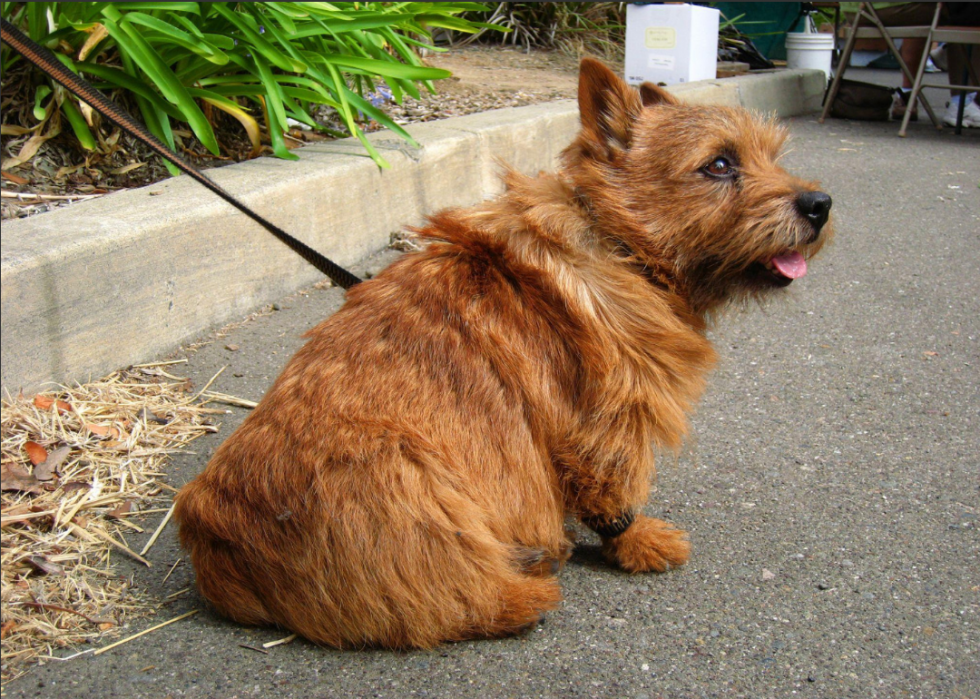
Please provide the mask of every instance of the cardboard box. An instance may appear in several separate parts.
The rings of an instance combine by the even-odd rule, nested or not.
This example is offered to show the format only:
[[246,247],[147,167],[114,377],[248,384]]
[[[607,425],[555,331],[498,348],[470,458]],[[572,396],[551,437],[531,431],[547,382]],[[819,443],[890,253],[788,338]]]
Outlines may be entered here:
[[716,77],[718,34],[720,12],[715,9],[685,4],[636,5],[627,5],[625,78],[628,83],[636,85],[646,81],[671,85]]

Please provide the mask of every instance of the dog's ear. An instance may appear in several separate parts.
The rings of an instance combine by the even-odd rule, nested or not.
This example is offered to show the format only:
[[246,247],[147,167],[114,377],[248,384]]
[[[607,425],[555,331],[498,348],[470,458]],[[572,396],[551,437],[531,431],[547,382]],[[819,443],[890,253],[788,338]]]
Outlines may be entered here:
[[629,148],[633,124],[643,108],[639,93],[628,85],[601,62],[591,58],[584,58],[581,63],[580,70],[578,100],[583,131],[589,135],[596,141],[604,143],[607,147]]
[[680,103],[678,99],[662,88],[650,82],[645,82],[640,85],[639,90],[642,103],[644,107],[651,107],[661,105],[677,105]]

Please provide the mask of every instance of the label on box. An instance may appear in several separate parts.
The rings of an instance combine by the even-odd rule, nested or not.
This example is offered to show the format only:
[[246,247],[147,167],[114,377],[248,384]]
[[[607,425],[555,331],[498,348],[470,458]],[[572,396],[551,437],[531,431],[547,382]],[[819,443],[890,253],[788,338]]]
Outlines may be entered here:
[[675,57],[670,55],[648,54],[647,67],[650,68],[673,71],[675,67]]
[[676,30],[672,27],[647,27],[645,31],[645,47],[648,49],[674,49],[676,46]]

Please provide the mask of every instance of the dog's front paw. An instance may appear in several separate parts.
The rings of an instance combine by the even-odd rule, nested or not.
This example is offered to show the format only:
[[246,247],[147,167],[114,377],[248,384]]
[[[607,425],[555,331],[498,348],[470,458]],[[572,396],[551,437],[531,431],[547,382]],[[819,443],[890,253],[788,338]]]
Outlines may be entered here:
[[608,561],[629,572],[664,572],[672,567],[680,566],[687,562],[690,554],[690,545],[685,532],[664,521],[639,515],[628,529],[618,536],[603,540],[603,552]]

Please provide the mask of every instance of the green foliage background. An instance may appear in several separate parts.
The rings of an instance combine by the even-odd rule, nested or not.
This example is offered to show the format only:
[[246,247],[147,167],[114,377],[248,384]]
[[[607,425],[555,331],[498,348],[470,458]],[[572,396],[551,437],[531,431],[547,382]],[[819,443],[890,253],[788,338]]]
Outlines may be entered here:
[[[487,10],[485,4],[461,2],[5,2],[0,5],[2,15],[55,53],[64,64],[105,91],[121,90],[132,95],[148,128],[174,150],[173,124],[185,122],[210,153],[220,154],[212,116],[216,108],[236,118],[247,132],[256,153],[263,132],[277,156],[294,160],[283,139],[288,117],[316,129],[324,129],[309,116],[316,104],[332,106],[379,166],[389,166],[363,134],[356,114],[375,120],[414,144],[412,137],[366,98],[380,80],[387,84],[396,103],[406,94],[419,98],[421,89],[434,91],[430,81],[450,76],[447,71],[424,66],[415,51],[420,47],[440,51],[431,45],[431,30],[444,29],[473,34],[489,25],[458,17],[461,13]],[[45,78],[36,82],[33,115],[40,121],[63,115],[85,150],[100,148],[90,110],[55,83]],[[23,58],[4,45],[2,56],[4,73]]]

